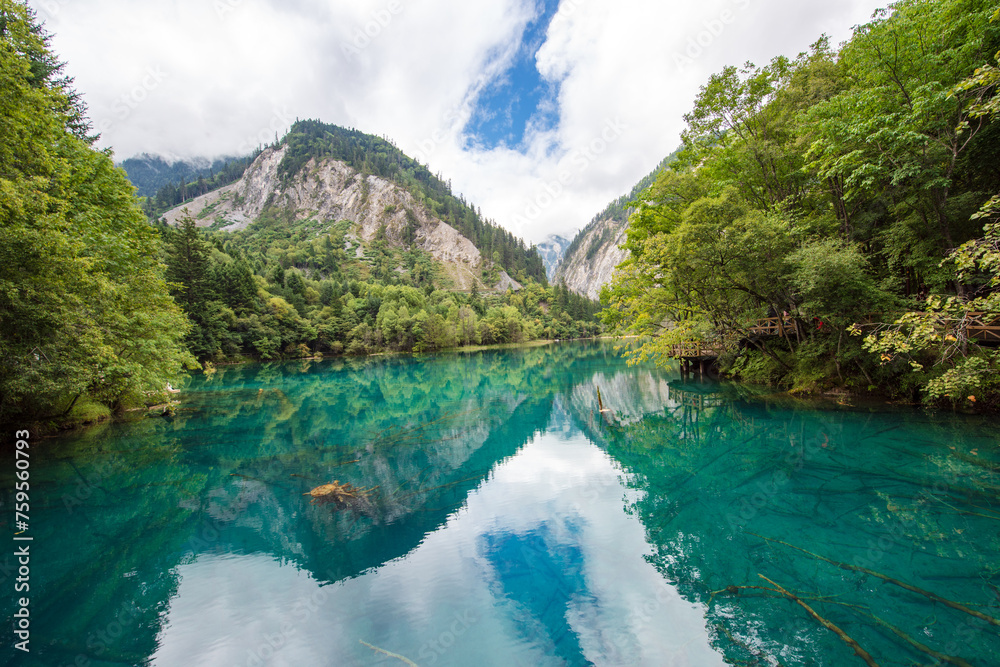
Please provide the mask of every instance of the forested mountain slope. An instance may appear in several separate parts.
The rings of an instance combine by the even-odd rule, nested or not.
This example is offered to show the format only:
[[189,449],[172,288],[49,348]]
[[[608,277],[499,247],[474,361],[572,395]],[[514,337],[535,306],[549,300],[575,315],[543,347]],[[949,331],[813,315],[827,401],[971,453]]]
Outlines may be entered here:
[[344,220],[353,224],[347,235],[365,249],[380,233],[390,244],[406,248],[412,246],[427,251],[442,267],[453,288],[468,290],[477,279],[486,290],[499,285],[496,279],[483,286],[481,273],[498,274],[502,289],[519,284],[504,275],[505,270],[522,282],[528,279],[546,281],[544,266],[536,250],[478,214],[473,208],[451,194],[450,187],[418,163],[405,156],[385,139],[315,121],[298,121],[280,143],[265,150],[235,183],[204,195],[165,213],[162,219],[173,226],[186,212],[194,217],[198,225],[226,231],[243,230],[262,218],[311,223],[317,234]]
[[[401,187],[381,177],[362,174],[343,162],[331,158],[311,159],[295,175],[282,179],[278,170],[290,149],[286,144],[265,151],[236,183],[197,198],[185,205],[169,211],[162,216],[168,225],[176,225],[184,215],[192,215],[198,224],[227,232],[245,230],[263,217],[283,221],[290,225],[307,225],[318,235],[331,230],[343,221],[350,223],[345,239],[363,253],[379,236],[397,248],[417,248],[426,252],[437,262],[442,274],[442,286],[468,291],[476,281],[482,289],[496,288],[504,274],[487,285],[483,281],[483,269],[493,266],[492,259],[484,265],[482,254],[470,241],[431,213],[426,206]],[[518,285],[507,278],[502,286]]]
[[541,338],[567,338],[598,333],[597,305],[561,288],[548,288],[540,255],[451,194],[449,186],[382,138],[314,121],[298,121],[286,137],[262,152],[239,180],[164,213],[158,220],[169,247],[165,259],[176,297],[195,326],[187,339],[190,350],[201,360],[219,361],[236,357],[274,358],[307,356],[316,353],[365,353],[385,351],[425,351],[478,343],[514,343]]

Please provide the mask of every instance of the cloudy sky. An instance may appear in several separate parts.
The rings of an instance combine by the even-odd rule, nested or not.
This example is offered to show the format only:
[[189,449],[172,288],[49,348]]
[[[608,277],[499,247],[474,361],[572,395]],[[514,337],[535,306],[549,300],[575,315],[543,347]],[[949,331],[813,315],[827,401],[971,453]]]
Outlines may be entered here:
[[706,77],[728,64],[764,63],[777,54],[794,56],[826,32],[839,44],[885,0],[434,0],[164,0],[154,3],[123,0],[29,0],[54,36],[53,45],[87,101],[95,127],[119,160],[144,152],[179,158],[243,154],[285,132],[296,118],[314,118],[388,137],[408,154],[424,161],[496,222],[531,241],[540,243],[550,232],[570,236],[613,199],[626,192],[678,145],[683,119]]

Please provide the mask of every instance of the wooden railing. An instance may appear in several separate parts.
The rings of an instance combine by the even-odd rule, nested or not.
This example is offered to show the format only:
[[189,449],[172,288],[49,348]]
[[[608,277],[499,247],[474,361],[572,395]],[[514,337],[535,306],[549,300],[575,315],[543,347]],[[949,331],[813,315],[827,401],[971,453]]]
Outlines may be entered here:
[[970,319],[967,325],[966,329],[968,337],[984,343],[1000,343],[1000,318],[987,318],[986,313],[980,312],[969,313]]
[[715,343],[709,343],[698,341],[691,341],[672,346],[670,355],[674,358],[712,358],[720,356],[724,350],[722,346]]
[[784,317],[773,317],[760,319],[748,329],[751,334],[764,335],[783,336],[785,331],[796,332],[796,325],[794,319],[789,316]]

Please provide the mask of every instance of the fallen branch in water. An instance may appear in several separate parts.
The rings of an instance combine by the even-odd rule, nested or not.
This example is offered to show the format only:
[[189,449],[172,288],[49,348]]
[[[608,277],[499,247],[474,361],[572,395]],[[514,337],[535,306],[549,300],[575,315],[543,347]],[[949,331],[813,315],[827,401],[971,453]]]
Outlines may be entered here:
[[414,496],[425,494],[431,491],[437,490],[457,485],[469,481],[480,480],[481,476],[474,476],[433,487],[416,491],[396,499],[393,499],[397,502],[400,502]]
[[[941,663],[947,663],[962,667],[973,667],[970,663],[960,657],[943,654],[923,644],[895,626],[871,613],[868,608],[858,605],[831,599],[834,596],[798,596],[800,599],[838,605],[846,607],[884,627],[918,650],[933,657]],[[720,594],[739,595],[742,590],[752,590],[776,593],[787,597],[786,594],[776,588],[760,586],[740,586],[730,585],[724,589],[712,592],[707,605],[711,605],[715,597]],[[773,598],[770,594],[752,597]]]
[[[898,628],[876,616],[857,608],[858,612],[872,619],[878,624],[883,626],[920,651],[932,656],[940,662],[946,662],[961,667],[972,667],[972,665],[965,660],[959,657],[946,655],[938,652],[925,645],[908,635]],[[853,607],[855,605],[847,605]]]
[[[963,510],[954,506],[942,499],[935,496],[931,495],[928,497],[938,502],[955,511],[959,515],[976,516],[996,520],[1000,520],[1000,516],[996,516]],[[982,509],[985,511],[992,511],[987,509],[976,506],[971,506],[977,509]]]
[[750,534],[770,542],[774,542],[802,552],[812,557],[834,565],[845,570],[861,572],[888,582],[915,593],[921,594],[933,600],[982,620],[1000,628],[1000,620],[956,602],[947,599],[933,593],[869,569],[832,560],[783,541],[748,532]]
[[388,651],[372,645],[364,641],[359,639],[359,642],[363,645],[377,652],[397,659],[413,667],[418,667],[418,665],[411,660],[401,655],[394,653]]
[[[753,647],[750,645],[734,636],[730,630],[720,623],[713,626],[726,635],[730,642],[743,648],[748,653],[756,658],[756,661],[752,663],[743,661],[734,661],[733,664],[738,665],[758,665],[762,659],[766,662],[767,655],[761,649]],[[776,661],[779,667],[784,667],[780,661]]]
[[366,500],[373,489],[365,489],[354,487],[349,483],[341,484],[336,479],[333,483],[322,485],[315,488],[303,495],[307,495],[312,496],[311,504],[323,504],[334,503],[340,508],[346,507],[350,502],[361,500]]
[[830,621],[821,616],[802,600],[762,574],[757,575],[774,586],[777,591],[803,607],[808,613],[822,625],[834,633],[843,641],[855,651],[855,653],[871,667],[879,667],[870,654],[869,654],[853,639],[837,626]]

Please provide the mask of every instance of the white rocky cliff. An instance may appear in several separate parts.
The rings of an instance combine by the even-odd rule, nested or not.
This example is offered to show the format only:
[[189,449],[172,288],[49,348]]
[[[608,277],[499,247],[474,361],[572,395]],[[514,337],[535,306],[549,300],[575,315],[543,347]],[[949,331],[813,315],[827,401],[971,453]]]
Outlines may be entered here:
[[582,231],[575,248],[564,256],[555,273],[555,279],[557,283],[564,281],[570,290],[595,300],[599,298],[601,287],[610,282],[615,269],[627,256],[627,252],[619,247],[625,242],[626,224],[613,219],[596,220]]
[[627,251],[620,249],[626,239],[626,231],[628,227],[629,205],[633,202],[638,201],[664,170],[668,169],[677,156],[678,150],[660,162],[652,171],[638,182],[629,193],[612,202],[605,210],[597,215],[575,238],[560,262],[555,274],[555,282],[565,281],[568,289],[596,300],[602,287],[611,281],[616,267],[628,257]]
[[407,226],[416,223],[416,244],[439,261],[456,289],[470,289],[480,271],[482,259],[480,252],[469,239],[435,216],[409,192],[389,181],[375,176],[362,174],[343,162],[332,159],[311,160],[295,175],[283,182],[277,171],[287,148],[282,146],[264,151],[238,182],[200,197],[163,215],[168,224],[175,225],[185,215],[191,215],[199,226],[211,226],[229,231],[244,229],[258,218],[265,209],[293,211],[296,219],[317,221],[321,227],[345,220],[355,223],[350,235],[363,243],[370,242],[384,225],[389,241],[402,242]]

